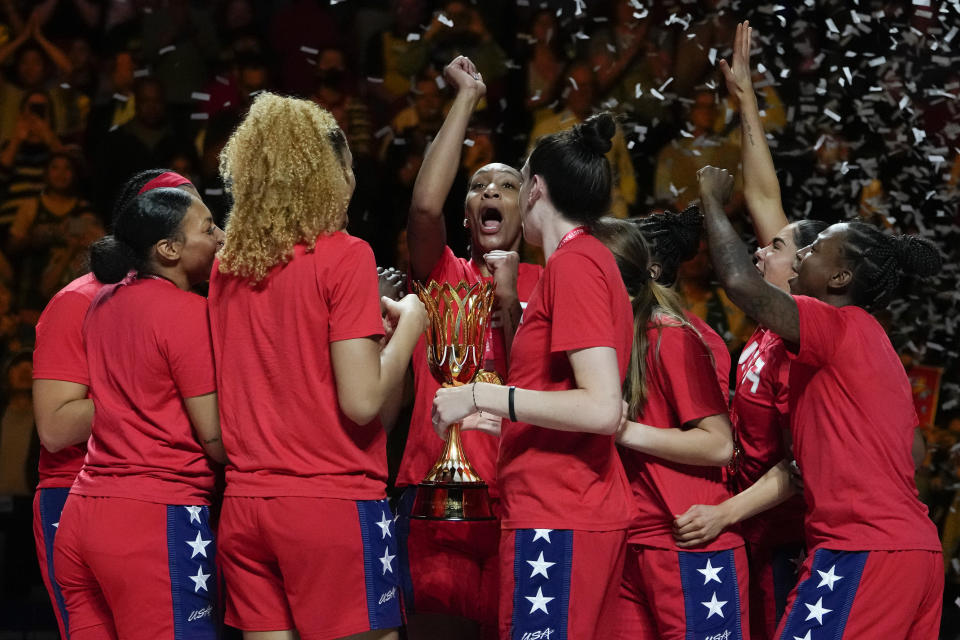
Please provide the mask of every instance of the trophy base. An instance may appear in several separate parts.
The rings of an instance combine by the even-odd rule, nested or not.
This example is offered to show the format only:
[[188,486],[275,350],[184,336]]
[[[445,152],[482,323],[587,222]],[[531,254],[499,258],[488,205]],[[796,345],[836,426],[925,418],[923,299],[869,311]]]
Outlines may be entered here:
[[423,482],[417,485],[417,492],[411,512],[410,517],[417,519],[449,521],[475,521],[494,520],[488,488],[485,483],[441,483]]

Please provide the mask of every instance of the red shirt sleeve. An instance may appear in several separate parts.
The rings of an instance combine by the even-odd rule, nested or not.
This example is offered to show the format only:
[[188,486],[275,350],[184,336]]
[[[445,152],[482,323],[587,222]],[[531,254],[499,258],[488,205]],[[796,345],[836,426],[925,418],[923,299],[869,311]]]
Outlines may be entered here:
[[383,325],[381,321],[379,287],[375,260],[371,247],[364,242],[357,242],[344,253],[336,265],[331,268],[324,277],[329,279],[328,298],[329,319],[329,342],[383,335]]
[[618,341],[614,331],[617,324],[612,316],[614,306],[611,299],[612,293],[604,273],[598,264],[587,256],[573,252],[553,255],[551,263],[545,272],[544,292],[548,299],[551,312],[551,333],[550,348],[553,353],[593,347],[617,347]]
[[33,356],[33,378],[58,380],[90,386],[89,373],[83,339],[83,322],[91,301],[89,297],[82,294],[68,291],[53,299],[44,311],[36,327],[36,346]]
[[657,364],[663,384],[662,393],[674,410],[681,425],[712,415],[727,414],[727,406],[720,389],[716,383],[716,374],[708,346],[690,329],[682,326],[664,326],[655,342],[656,332],[651,331],[649,349],[654,351],[654,360]]
[[187,398],[204,395],[216,391],[214,363],[206,299],[191,295],[173,317],[177,318],[177,322],[166,324],[169,330],[162,336],[165,356],[169,365],[172,378],[182,397]]
[[844,335],[844,318],[841,309],[807,296],[794,296],[799,316],[800,342],[798,351],[787,350],[791,358],[806,364],[820,365],[831,361]]
[[444,246],[441,256],[433,267],[427,279],[424,283],[434,280],[438,282],[449,282],[456,283],[463,279],[463,271],[460,262],[452,251],[449,246]]

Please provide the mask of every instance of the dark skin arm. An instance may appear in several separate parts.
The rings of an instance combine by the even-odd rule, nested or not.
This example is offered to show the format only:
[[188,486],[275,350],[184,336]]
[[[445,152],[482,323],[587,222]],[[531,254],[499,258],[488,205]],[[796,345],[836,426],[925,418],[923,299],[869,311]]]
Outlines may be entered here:
[[732,301],[754,320],[774,332],[784,340],[795,344],[799,343],[799,316],[796,303],[791,295],[766,282],[754,266],[747,248],[732,226],[724,211],[724,204],[729,198],[733,188],[734,178],[728,171],[707,165],[698,172],[698,177],[707,239],[714,270],[722,286]]

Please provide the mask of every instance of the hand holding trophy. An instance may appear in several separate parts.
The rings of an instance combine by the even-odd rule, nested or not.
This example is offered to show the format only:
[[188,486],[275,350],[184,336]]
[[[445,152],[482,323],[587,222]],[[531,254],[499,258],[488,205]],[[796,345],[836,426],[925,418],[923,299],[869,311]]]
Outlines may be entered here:
[[[462,281],[456,285],[431,281],[425,286],[414,282],[415,291],[427,309],[429,323],[426,333],[427,359],[432,375],[445,387],[466,385],[477,380],[494,381],[496,374],[481,371],[489,318],[494,301],[494,284],[480,282],[470,285]],[[418,487],[417,496],[411,512],[413,518],[444,520],[485,520],[494,518],[487,486],[471,466],[463,450],[460,434],[460,424],[452,424],[447,432],[446,444],[439,458]]]

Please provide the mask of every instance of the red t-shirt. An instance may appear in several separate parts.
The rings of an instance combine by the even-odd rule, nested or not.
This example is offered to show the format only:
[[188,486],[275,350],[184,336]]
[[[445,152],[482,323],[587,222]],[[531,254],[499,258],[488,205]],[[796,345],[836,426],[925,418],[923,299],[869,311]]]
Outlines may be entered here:
[[[525,389],[555,391],[577,388],[567,351],[594,347],[616,348],[621,383],[625,376],[632,344],[632,308],[612,254],[600,241],[586,234],[569,241],[550,256],[542,277],[532,292],[510,352],[509,384]],[[501,524],[505,529],[542,528],[606,531],[626,528],[634,513],[627,482],[612,436],[560,431],[504,419],[498,461],[498,474],[504,516]]]
[[332,341],[383,336],[376,266],[370,245],[341,231],[319,237],[314,251],[297,244],[291,261],[274,267],[256,288],[246,280],[221,272],[215,263],[210,285],[210,317],[217,371],[223,439],[231,464],[227,466],[225,495],[261,497],[296,496],[363,500],[384,498],[387,473],[385,432],[377,418],[363,427],[352,422],[340,409],[330,354]]
[[726,400],[729,395],[730,383],[729,379],[731,367],[731,356],[726,343],[723,339],[713,328],[697,315],[685,310],[685,318],[699,332],[701,337],[713,355],[716,375],[722,394]]
[[[422,335],[413,354],[415,401],[407,440],[397,479],[397,486],[415,485],[422,480],[439,456],[444,445],[432,428],[431,413],[434,396],[440,385],[432,375],[427,364],[425,339]],[[495,470],[499,439],[481,431],[467,431],[460,434],[468,459],[482,479],[487,482],[493,495],[497,495]],[[463,280],[471,284],[480,281],[491,282],[491,278],[483,277],[474,262],[455,256],[449,247],[445,247],[442,255],[426,280],[456,284]],[[505,381],[507,370],[507,359],[503,332],[495,310],[488,327],[483,369],[497,372]],[[525,306],[543,270],[539,265],[520,263],[518,267],[517,291],[521,306]]]
[[[89,374],[83,338],[83,321],[90,304],[103,285],[91,274],[87,274],[71,282],[54,296],[43,311],[36,327],[36,344],[33,356],[33,378],[65,381],[89,386]],[[41,447],[39,462],[39,479],[38,488],[70,487],[82,466],[86,450],[86,444],[78,444],[53,453]]]
[[91,305],[83,327],[90,378],[90,395],[94,402],[94,416],[85,463],[71,492],[89,496],[121,497],[165,504],[208,504],[214,484],[212,461],[206,456],[184,406],[183,399],[208,394],[216,390],[205,299],[160,278],[134,278],[103,288]]
[[[641,414],[636,418],[638,422],[660,428],[681,428],[688,422],[709,416],[727,414],[726,402],[716,382],[715,370],[707,347],[691,328],[678,324],[672,325],[648,326],[647,333],[646,378],[647,398]],[[653,547],[679,550],[671,533],[674,518],[695,504],[719,504],[731,496],[725,483],[722,468],[687,465],[671,462],[620,446],[620,452],[639,512],[630,527],[629,542]],[[711,551],[729,549],[742,545],[742,538],[736,533],[726,530],[713,542],[697,550]]]
[[914,429],[918,423],[907,374],[882,327],[867,311],[855,306],[835,307],[810,297],[796,296],[800,327],[800,344],[796,353],[788,352],[793,360],[790,369],[790,408],[794,453],[804,479],[806,505],[806,537],[811,551],[821,547],[836,550],[942,550],[936,528],[918,497],[911,454]]
[[[732,406],[731,419],[742,449],[742,454],[734,482],[737,493],[746,489],[787,456],[783,441],[783,434],[789,427],[789,376],[790,364],[783,341],[775,334],[762,327],[758,327],[742,352],[739,360],[735,394]],[[802,542],[805,505],[801,496],[795,496],[784,503],[741,523],[744,538],[752,542],[772,546]]]

